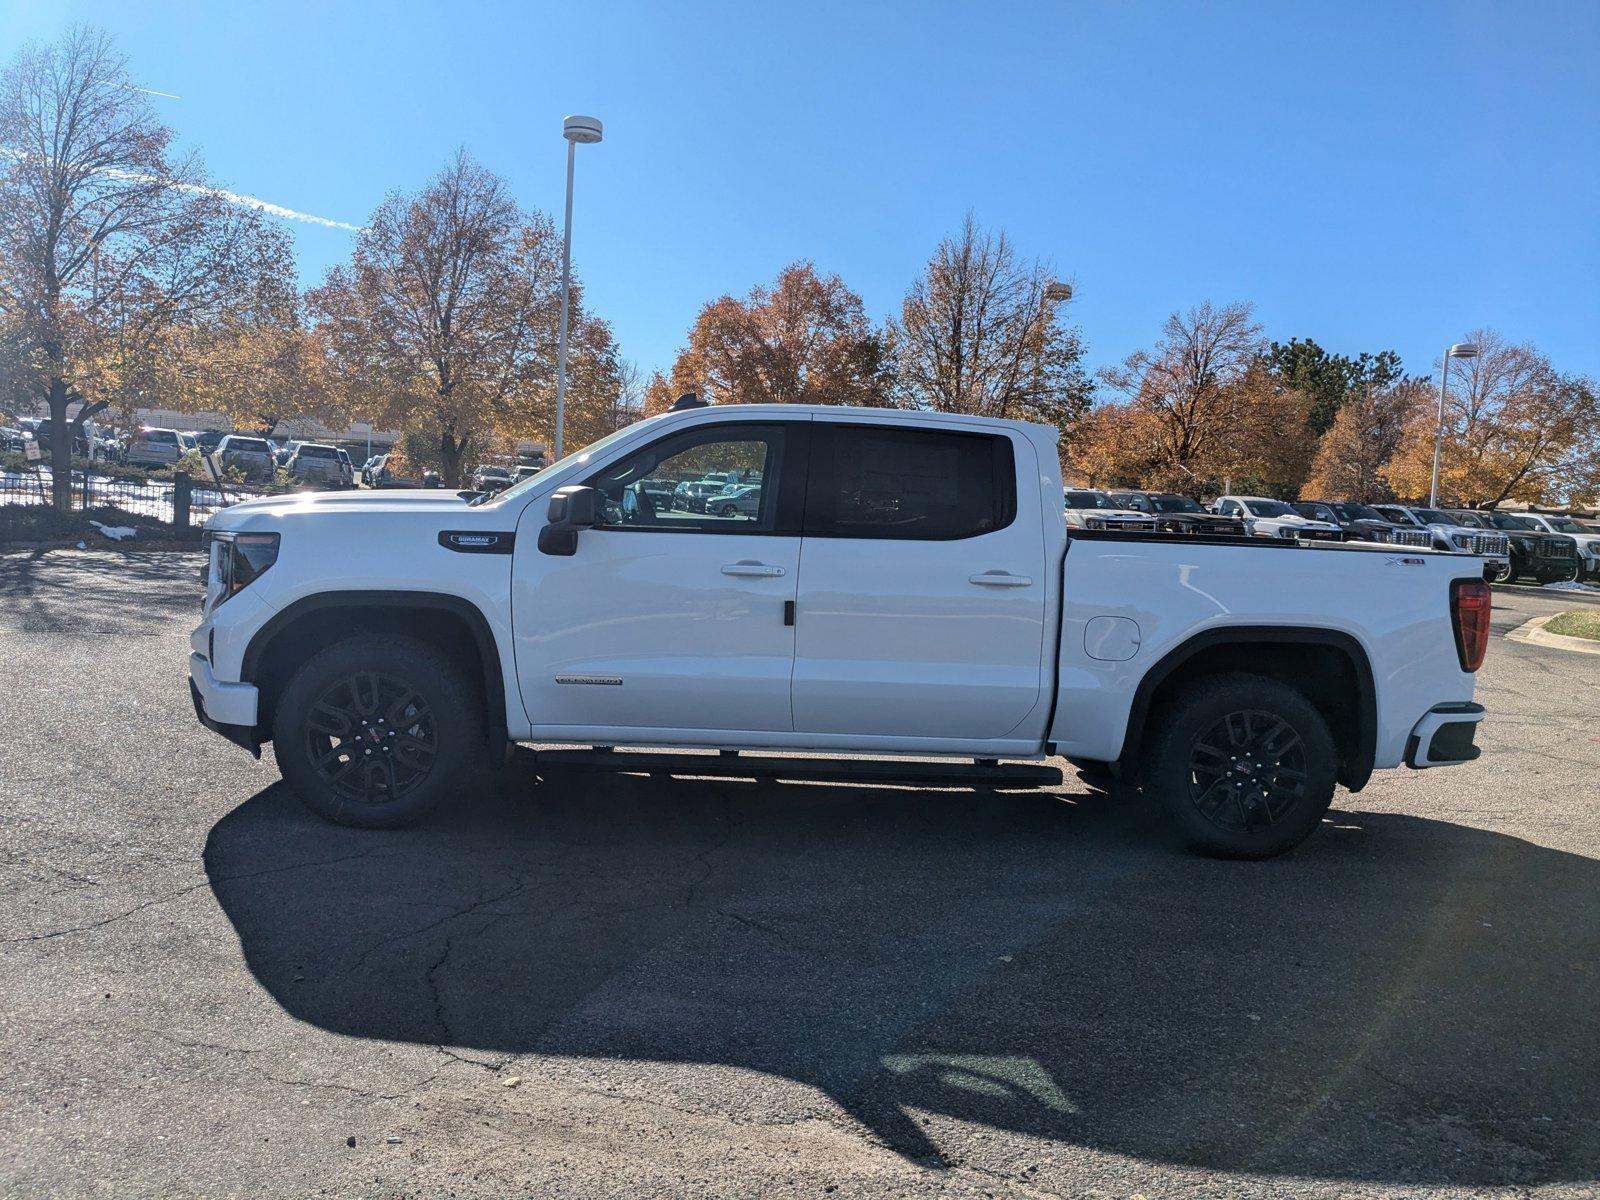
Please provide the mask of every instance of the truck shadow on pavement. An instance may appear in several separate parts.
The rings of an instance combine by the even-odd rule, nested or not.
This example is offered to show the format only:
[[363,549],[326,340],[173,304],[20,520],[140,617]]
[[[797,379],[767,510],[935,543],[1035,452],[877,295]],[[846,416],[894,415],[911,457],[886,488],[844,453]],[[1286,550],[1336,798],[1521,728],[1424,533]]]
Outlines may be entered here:
[[[256,977],[292,1016],[347,1036],[446,1046],[493,1069],[516,1054],[732,1066],[819,1088],[897,1152],[936,1165],[938,1124],[947,1118],[1189,1167],[1402,1184],[1487,1185],[1593,1179],[1599,1169],[1600,863],[1504,836],[1412,816],[1339,810],[1301,851],[1268,864],[1195,858],[1161,839],[1141,802],[1095,794],[1025,794],[797,785],[537,771],[524,753],[501,785],[416,830],[370,834],[320,823],[279,786],[254,795],[210,831],[205,868]],[[712,1089],[633,1065],[605,1073],[618,1092],[755,1121],[796,1118],[794,1088],[773,1097],[745,1074],[720,1072]]]

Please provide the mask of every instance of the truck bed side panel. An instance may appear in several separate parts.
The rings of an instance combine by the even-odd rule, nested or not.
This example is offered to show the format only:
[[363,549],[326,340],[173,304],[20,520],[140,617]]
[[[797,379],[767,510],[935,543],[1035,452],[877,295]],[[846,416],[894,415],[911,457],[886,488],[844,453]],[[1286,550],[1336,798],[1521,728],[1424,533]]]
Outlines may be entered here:
[[1468,556],[1362,550],[1273,548],[1129,541],[1073,541],[1065,565],[1057,702],[1049,738],[1063,754],[1110,761],[1119,757],[1139,681],[1165,656],[1194,636],[1228,627],[1265,626],[1333,630],[1350,636],[1365,650],[1373,671],[1377,718],[1375,767],[1399,766],[1410,730],[1435,703],[1472,699],[1474,677],[1460,669],[1449,617],[1449,585],[1455,578],[1481,578],[1482,560]]

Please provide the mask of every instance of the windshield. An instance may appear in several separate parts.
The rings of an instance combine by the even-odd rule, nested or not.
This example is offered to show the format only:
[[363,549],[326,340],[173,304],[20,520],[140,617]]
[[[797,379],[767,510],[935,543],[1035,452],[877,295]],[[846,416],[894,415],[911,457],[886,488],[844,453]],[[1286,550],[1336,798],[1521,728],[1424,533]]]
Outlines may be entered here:
[[1243,502],[1248,511],[1254,516],[1271,518],[1292,515],[1296,515],[1288,505],[1280,501],[1255,499]]
[[1159,513],[1201,513],[1205,511],[1192,497],[1174,494],[1160,494],[1151,498],[1151,502]]
[[1460,521],[1443,511],[1424,508],[1414,510],[1423,522],[1430,524],[1459,525]]
[[1293,505],[1294,510],[1304,516],[1312,519],[1337,523],[1338,518],[1329,506],[1317,503],[1301,502]]
[[1065,497],[1065,506],[1069,508],[1084,509],[1109,509],[1113,507],[1107,498],[1097,493],[1089,492],[1066,492]]
[[1365,520],[1383,522],[1388,520],[1376,509],[1367,505],[1352,503],[1335,503],[1330,506],[1339,517],[1345,521]]
[[657,418],[651,417],[642,422],[635,422],[573,452],[533,474],[529,474],[493,496],[474,501],[474,505],[487,503],[497,505],[525,493],[535,481],[574,462],[586,462],[616,443],[635,434],[639,426]]
[[255,453],[267,453],[268,449],[266,442],[259,439],[237,438],[226,438],[228,450],[233,451]]
[[1586,532],[1572,518],[1558,517],[1547,517],[1543,519],[1550,528],[1558,532],[1574,534],[1582,534]]
[[1489,513],[1484,515],[1495,529],[1502,530],[1523,532],[1540,528],[1536,524],[1524,518],[1505,513]]

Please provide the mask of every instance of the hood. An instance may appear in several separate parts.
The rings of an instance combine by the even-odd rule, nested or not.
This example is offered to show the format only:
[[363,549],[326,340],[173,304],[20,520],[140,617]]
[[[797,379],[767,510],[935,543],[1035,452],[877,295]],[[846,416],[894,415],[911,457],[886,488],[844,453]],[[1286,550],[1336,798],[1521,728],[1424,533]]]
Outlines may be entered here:
[[1276,522],[1282,525],[1313,528],[1337,531],[1339,527],[1331,523],[1325,521],[1309,518],[1299,514],[1293,513],[1274,517],[1260,517],[1252,519]]
[[471,511],[456,492],[442,489],[388,489],[380,491],[332,493],[298,492],[249,500],[219,510],[208,520],[208,528],[215,530],[234,530],[284,519],[298,520],[313,517],[333,518],[391,513],[417,514],[431,511],[443,514],[457,514]]

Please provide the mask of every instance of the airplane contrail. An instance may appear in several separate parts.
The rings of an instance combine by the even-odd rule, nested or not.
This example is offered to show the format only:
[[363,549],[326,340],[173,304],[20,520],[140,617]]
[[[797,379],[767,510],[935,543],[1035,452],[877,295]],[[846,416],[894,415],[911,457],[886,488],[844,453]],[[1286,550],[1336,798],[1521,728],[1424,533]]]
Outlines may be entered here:
[[[363,226],[296,210],[256,197],[206,185],[190,183],[177,183],[172,186],[191,193],[210,195],[281,218],[354,233],[364,232]],[[157,182],[155,176],[113,168],[102,168],[100,173],[115,178],[138,182]],[[8,147],[0,146],[0,156],[19,161],[27,156],[24,152]]]
[[239,205],[252,208],[282,218],[355,233],[362,232],[363,226],[298,211],[259,198],[222,189],[192,184],[179,185],[186,191],[213,195]]
[[128,84],[127,87],[131,90],[145,94],[175,100],[181,100],[180,96],[162,91]]

